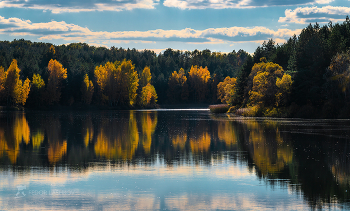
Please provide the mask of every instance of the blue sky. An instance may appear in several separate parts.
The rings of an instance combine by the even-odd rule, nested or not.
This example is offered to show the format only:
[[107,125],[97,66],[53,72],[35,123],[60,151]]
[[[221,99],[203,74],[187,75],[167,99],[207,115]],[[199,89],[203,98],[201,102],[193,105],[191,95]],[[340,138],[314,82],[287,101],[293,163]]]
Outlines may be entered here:
[[75,42],[83,42],[96,46],[134,48],[141,50],[150,49],[158,53],[167,48],[171,48],[181,50],[208,49],[212,51],[225,52],[242,49],[252,53],[265,40],[272,38],[278,43],[283,43],[294,34],[298,35],[302,29],[310,23],[314,24],[316,21],[321,25],[331,22],[344,22],[346,15],[350,15],[350,0],[231,0],[227,1],[223,0],[48,0],[9,0],[0,2],[0,40],[26,39],[41,42],[48,42],[57,45]]

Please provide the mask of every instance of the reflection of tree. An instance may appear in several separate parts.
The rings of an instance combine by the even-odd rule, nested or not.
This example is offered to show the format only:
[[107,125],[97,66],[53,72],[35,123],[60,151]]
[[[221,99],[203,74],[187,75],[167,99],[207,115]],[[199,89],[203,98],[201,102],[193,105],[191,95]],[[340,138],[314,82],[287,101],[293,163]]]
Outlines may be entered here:
[[5,132],[2,128],[0,131],[0,155],[1,157],[7,154],[8,158],[9,158],[11,163],[14,164],[16,163],[19,152],[19,144],[21,143],[16,142],[16,140],[9,137],[6,137]]
[[63,156],[67,153],[67,141],[62,138],[61,129],[61,124],[58,118],[56,117],[51,116],[46,119],[46,121],[47,121],[45,125],[48,142],[48,160],[50,164],[54,164],[61,160]]
[[204,123],[200,122],[196,127],[193,134],[190,134],[189,139],[190,146],[193,153],[195,154],[203,152],[208,152],[210,147],[211,141],[211,137],[208,131],[208,125]]
[[101,127],[97,136],[97,139],[94,147],[96,155],[100,157],[104,157],[108,159],[128,159],[128,160],[133,158],[139,143],[139,136],[136,117],[134,111],[130,111],[129,116],[128,123],[121,121],[121,122],[116,119],[111,120],[107,119],[102,122]]
[[189,139],[190,140],[190,144],[192,152],[194,153],[207,152],[209,150],[211,141],[211,138],[208,132],[205,132],[198,137],[194,137]]
[[23,113],[21,114],[16,115],[13,130],[14,135],[16,144],[17,143],[19,143],[23,140],[26,144],[29,144],[30,138],[30,129],[24,113]]
[[31,135],[31,139],[33,147],[34,150],[38,150],[40,147],[40,146],[44,140],[44,132],[41,130],[37,130],[37,131],[32,133]]
[[187,135],[186,131],[182,131],[182,133],[178,134],[170,135],[169,133],[169,137],[172,142],[174,148],[178,148],[182,151],[184,150],[186,143],[187,139]]
[[218,136],[219,140],[224,141],[227,147],[228,146],[232,146],[237,144],[237,136],[235,131],[235,127],[233,125],[231,121],[220,121],[218,124]]
[[144,150],[147,154],[149,154],[151,146],[152,140],[152,135],[154,134],[157,124],[158,120],[157,116],[157,112],[142,112],[141,115],[142,134],[142,143]]
[[260,124],[253,120],[251,121],[244,121],[247,127],[247,131],[249,131],[249,139],[248,139],[250,151],[255,164],[263,176],[267,176],[269,174],[277,174],[284,169],[286,165],[292,163],[293,155],[293,150],[290,144],[284,142],[282,137],[281,137],[280,133],[276,127],[268,127],[274,124],[273,122],[267,122]]
[[85,126],[83,128],[83,133],[82,133],[84,136],[84,142],[86,148],[92,140],[93,138],[94,132],[93,125],[91,119],[92,118],[88,118],[85,122]]
[[17,160],[20,150],[20,145],[23,140],[27,145],[30,141],[30,129],[24,113],[15,113],[14,116],[14,121],[9,124],[4,125],[2,129],[1,127],[0,134],[0,144],[1,156],[3,156],[5,151],[12,164],[16,164]]

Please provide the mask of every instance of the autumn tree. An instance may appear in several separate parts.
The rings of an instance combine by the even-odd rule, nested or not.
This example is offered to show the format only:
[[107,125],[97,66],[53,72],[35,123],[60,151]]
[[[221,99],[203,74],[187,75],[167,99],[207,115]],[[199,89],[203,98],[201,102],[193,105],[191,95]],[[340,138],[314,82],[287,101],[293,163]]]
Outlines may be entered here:
[[139,80],[137,72],[134,65],[133,65],[131,60],[126,61],[125,58],[121,63],[117,69],[117,72],[119,72],[121,76],[121,82],[127,82],[122,84],[127,87],[126,88],[127,94],[127,98],[125,95],[124,99],[128,99],[127,100],[123,102],[126,103],[132,106],[135,104],[137,95],[137,91],[139,84]]
[[108,62],[103,66],[101,65],[95,68],[95,77],[98,85],[99,95],[104,103],[108,101],[110,105],[116,105],[120,104],[132,106],[136,103],[137,91],[139,79],[135,67],[130,60],[123,60],[121,63],[117,62],[114,63]]
[[17,104],[22,104],[24,106],[28,97],[30,90],[30,80],[27,78],[23,83],[22,80],[18,80],[14,90],[14,102]]
[[293,83],[292,79],[290,75],[285,73],[282,78],[277,78],[276,83],[277,89],[277,93],[275,94],[276,102],[276,106],[278,107],[282,106],[286,106],[287,103],[289,99],[289,96],[291,92],[292,83]]
[[185,76],[185,72],[183,68],[182,68],[178,71],[180,72],[174,71],[169,78],[168,83],[168,98],[170,102],[175,103],[182,101],[182,102],[187,101],[188,97],[188,92],[187,77]]
[[105,93],[105,89],[107,85],[108,79],[110,77],[110,73],[105,66],[99,65],[101,66],[97,66],[94,71],[95,78],[98,86],[98,93],[99,97],[102,102],[103,104],[103,102],[108,100],[108,98]]
[[17,96],[14,96],[18,93],[14,91],[18,83],[19,79],[19,74],[21,70],[18,68],[16,59],[13,59],[6,73],[5,88],[5,95],[7,99],[7,104],[11,103],[12,99],[13,99]]
[[48,80],[47,91],[47,99],[49,104],[56,103],[54,102],[59,102],[61,94],[62,81],[67,78],[67,69],[63,68],[62,64],[56,60],[51,59],[49,62],[48,67],[49,76]]
[[5,87],[6,77],[6,73],[3,67],[1,65],[0,68],[0,95],[1,101],[5,96]]
[[151,78],[152,78],[151,74],[150,69],[147,65],[143,70],[140,76],[140,84],[139,84],[141,88],[145,87],[147,84],[151,83]]
[[82,100],[84,103],[89,105],[91,102],[94,91],[94,86],[91,80],[89,80],[89,78],[87,74],[84,77],[84,78],[81,89],[82,93]]
[[328,73],[333,81],[336,81],[340,90],[344,93],[346,99],[346,97],[347,93],[350,87],[350,51],[349,51],[345,53],[339,53],[334,56],[328,68]]
[[221,100],[222,103],[232,104],[233,96],[235,92],[236,82],[237,82],[236,78],[232,78],[228,76],[224,79],[224,81],[219,83],[217,86],[217,96],[219,100]]
[[208,86],[210,78],[210,72],[209,72],[207,67],[203,68],[202,66],[198,67],[196,66],[192,66],[189,73],[189,79],[190,89],[193,90],[193,94],[194,100],[198,102],[202,102],[206,100],[206,97],[208,93]]
[[145,107],[149,107],[155,105],[158,99],[158,97],[155,89],[154,86],[149,83],[147,85],[142,88],[141,97],[141,105]]
[[[252,87],[249,93],[249,99],[251,105],[256,105],[258,104],[262,106],[274,106],[276,101],[275,99],[277,91],[276,80],[278,78],[282,78],[284,71],[282,67],[277,64],[270,62],[265,62],[263,61],[259,63],[256,63],[253,67],[249,77],[252,82]],[[284,80],[287,80],[288,77],[286,76]]]
[[32,81],[31,89],[30,93],[30,97],[32,104],[39,105],[44,101],[45,82],[44,81],[39,74],[33,74]]

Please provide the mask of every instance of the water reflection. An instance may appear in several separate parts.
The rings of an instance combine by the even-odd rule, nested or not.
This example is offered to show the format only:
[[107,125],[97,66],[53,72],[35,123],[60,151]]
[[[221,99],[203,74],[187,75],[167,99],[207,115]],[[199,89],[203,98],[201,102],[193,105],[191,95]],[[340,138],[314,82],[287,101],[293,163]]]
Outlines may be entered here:
[[[159,111],[78,112],[58,113],[42,112],[10,112],[0,114],[0,178],[11,183],[0,182],[0,207],[15,208],[3,202],[10,199],[5,193],[17,191],[16,187],[22,185],[31,190],[59,191],[76,190],[74,197],[83,209],[93,209],[108,208],[128,210],[143,209],[174,209],[178,210],[195,209],[267,209],[271,207],[276,209],[313,208],[348,208],[350,185],[350,148],[347,134],[350,130],[350,122],[338,121],[316,121],[257,119],[240,118],[223,115],[211,115],[206,111]],[[67,200],[61,195],[50,194],[47,199]],[[261,188],[261,182],[268,185],[272,189]],[[31,199],[38,200],[32,193]]]

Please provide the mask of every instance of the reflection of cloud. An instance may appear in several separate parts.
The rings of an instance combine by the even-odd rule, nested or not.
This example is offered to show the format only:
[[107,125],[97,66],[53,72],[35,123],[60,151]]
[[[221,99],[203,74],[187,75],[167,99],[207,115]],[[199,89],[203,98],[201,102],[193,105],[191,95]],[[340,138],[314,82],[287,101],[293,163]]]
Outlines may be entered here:
[[68,42],[84,42],[98,44],[104,44],[104,42],[127,42],[131,41],[136,42],[171,42],[194,43],[205,43],[242,42],[242,41],[255,42],[265,40],[270,38],[283,40],[301,32],[300,30],[280,29],[276,30],[272,30],[265,27],[241,27],[219,28],[210,28],[202,30],[197,30],[189,28],[178,30],[164,30],[160,29],[145,31],[117,31],[113,32],[99,31],[92,31],[85,27],[83,27],[73,24],[69,24],[63,21],[60,22],[54,21],[43,23],[33,23],[28,20],[23,20],[16,18],[11,18],[7,19],[0,16],[0,34],[5,34],[13,36],[19,35],[22,36],[34,36],[41,40],[64,40]]
[[320,4],[327,4],[335,0],[299,0],[295,1],[287,0],[273,0],[275,1],[267,0],[165,0],[164,5],[168,7],[175,7],[181,9],[216,9],[239,8],[254,8],[258,7],[281,6],[290,6],[294,5],[313,4],[317,3]]
[[285,17],[280,17],[278,21],[279,22],[287,22],[303,24],[311,22],[314,22],[325,23],[330,21],[335,22],[340,21],[344,21],[346,17],[346,16],[350,14],[350,8],[348,7],[343,7],[325,6],[320,8],[316,7],[305,7],[303,8],[299,7],[294,10],[289,9],[285,10]]
[[0,8],[18,8],[35,9],[47,11],[48,10],[53,13],[74,12],[100,11],[115,11],[130,10],[138,8],[147,9],[154,9],[154,6],[158,4],[159,0],[126,0],[122,1],[106,0],[87,1],[67,0],[52,0],[48,1],[44,0],[6,0],[0,2]]

